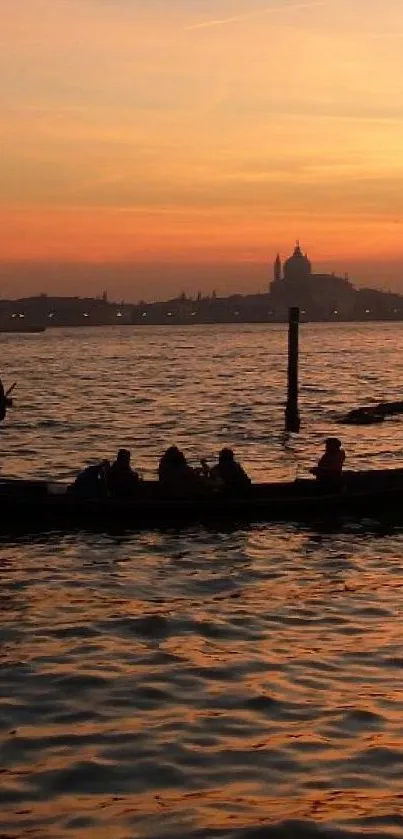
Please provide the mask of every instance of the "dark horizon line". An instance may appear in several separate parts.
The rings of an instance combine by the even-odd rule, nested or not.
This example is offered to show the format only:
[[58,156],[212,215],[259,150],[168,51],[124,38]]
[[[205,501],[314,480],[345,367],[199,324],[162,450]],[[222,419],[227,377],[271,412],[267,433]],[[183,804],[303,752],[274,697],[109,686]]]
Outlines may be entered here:
[[[140,299],[135,302],[109,298],[106,291],[100,294],[92,295],[67,294],[63,295],[41,292],[24,296],[0,298],[0,304],[53,300],[68,301],[81,301],[101,303],[111,306],[119,307],[123,306],[136,308],[140,306],[147,306],[154,307],[176,302],[196,303],[211,300],[221,301],[237,299],[247,300],[249,298],[270,298],[270,291],[255,291],[246,293],[236,292],[221,295],[213,290],[209,292],[186,293],[184,290],[172,297],[155,300],[148,300]],[[353,291],[358,294],[367,292],[372,293],[378,293],[383,296],[403,299],[403,293],[366,286],[357,287],[352,283]],[[322,276],[317,273],[317,277]]]

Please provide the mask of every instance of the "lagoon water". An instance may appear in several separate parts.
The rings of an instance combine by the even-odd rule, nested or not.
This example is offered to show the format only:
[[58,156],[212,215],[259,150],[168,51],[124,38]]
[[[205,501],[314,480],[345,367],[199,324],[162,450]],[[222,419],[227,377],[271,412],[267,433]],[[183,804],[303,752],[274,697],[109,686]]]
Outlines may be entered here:
[[[277,524],[213,531],[202,530],[62,536],[0,541],[0,839],[142,839],[148,837],[263,839],[370,836],[378,838],[403,836],[403,525],[386,530],[374,522],[347,522],[314,528]],[[343,325],[304,325],[301,329],[301,434],[286,443],[282,435],[287,328],[280,326],[223,326],[49,330],[42,335],[1,335],[1,373],[6,386],[16,379],[15,407],[0,432],[2,473],[69,479],[85,462],[113,454],[120,445],[128,446],[140,471],[150,477],[163,447],[177,441],[193,461],[231,443],[254,479],[301,475],[317,457],[326,434],[342,434],[349,468],[403,464],[403,421],[397,418],[378,426],[341,428],[335,421],[342,409],[377,400],[403,398],[403,328],[401,324]]]

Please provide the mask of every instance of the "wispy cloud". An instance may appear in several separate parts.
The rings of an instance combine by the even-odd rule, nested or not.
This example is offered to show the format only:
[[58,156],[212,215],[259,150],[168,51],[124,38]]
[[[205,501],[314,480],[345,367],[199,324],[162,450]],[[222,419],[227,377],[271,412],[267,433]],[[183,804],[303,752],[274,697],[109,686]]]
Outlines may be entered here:
[[399,39],[403,38],[403,31],[389,32],[385,32],[379,31],[381,32],[368,33],[364,33],[363,37],[369,40],[394,39]]
[[312,2],[307,2],[288,4],[276,7],[272,6],[266,7],[262,9],[249,12],[236,16],[218,19],[213,19],[188,25],[183,29],[186,31],[191,31],[195,30],[215,27],[240,22],[247,19],[268,14],[286,12],[284,11],[319,7],[327,5],[326,0],[312,0]]

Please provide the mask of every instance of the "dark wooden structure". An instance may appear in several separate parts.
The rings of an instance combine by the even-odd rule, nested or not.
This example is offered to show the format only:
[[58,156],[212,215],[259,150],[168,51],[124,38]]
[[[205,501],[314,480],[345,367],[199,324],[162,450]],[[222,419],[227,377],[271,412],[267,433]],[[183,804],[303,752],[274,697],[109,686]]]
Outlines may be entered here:
[[294,433],[299,433],[300,429],[300,419],[298,407],[298,373],[299,351],[299,307],[290,307],[289,312],[288,335],[288,357],[287,380],[287,399],[285,413],[285,428],[287,432]]

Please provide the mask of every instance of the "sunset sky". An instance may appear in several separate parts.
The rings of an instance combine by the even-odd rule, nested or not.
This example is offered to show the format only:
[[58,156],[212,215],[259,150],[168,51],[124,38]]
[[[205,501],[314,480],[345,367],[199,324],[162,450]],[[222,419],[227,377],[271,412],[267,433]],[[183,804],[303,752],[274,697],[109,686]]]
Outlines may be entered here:
[[264,289],[270,274],[266,267],[278,250],[286,257],[298,237],[317,267],[348,271],[355,282],[403,289],[403,0],[118,0],[0,0],[1,79],[0,296],[41,291],[93,293],[108,274],[102,263],[110,263],[109,293],[129,299],[164,297],[181,290],[255,291]]

